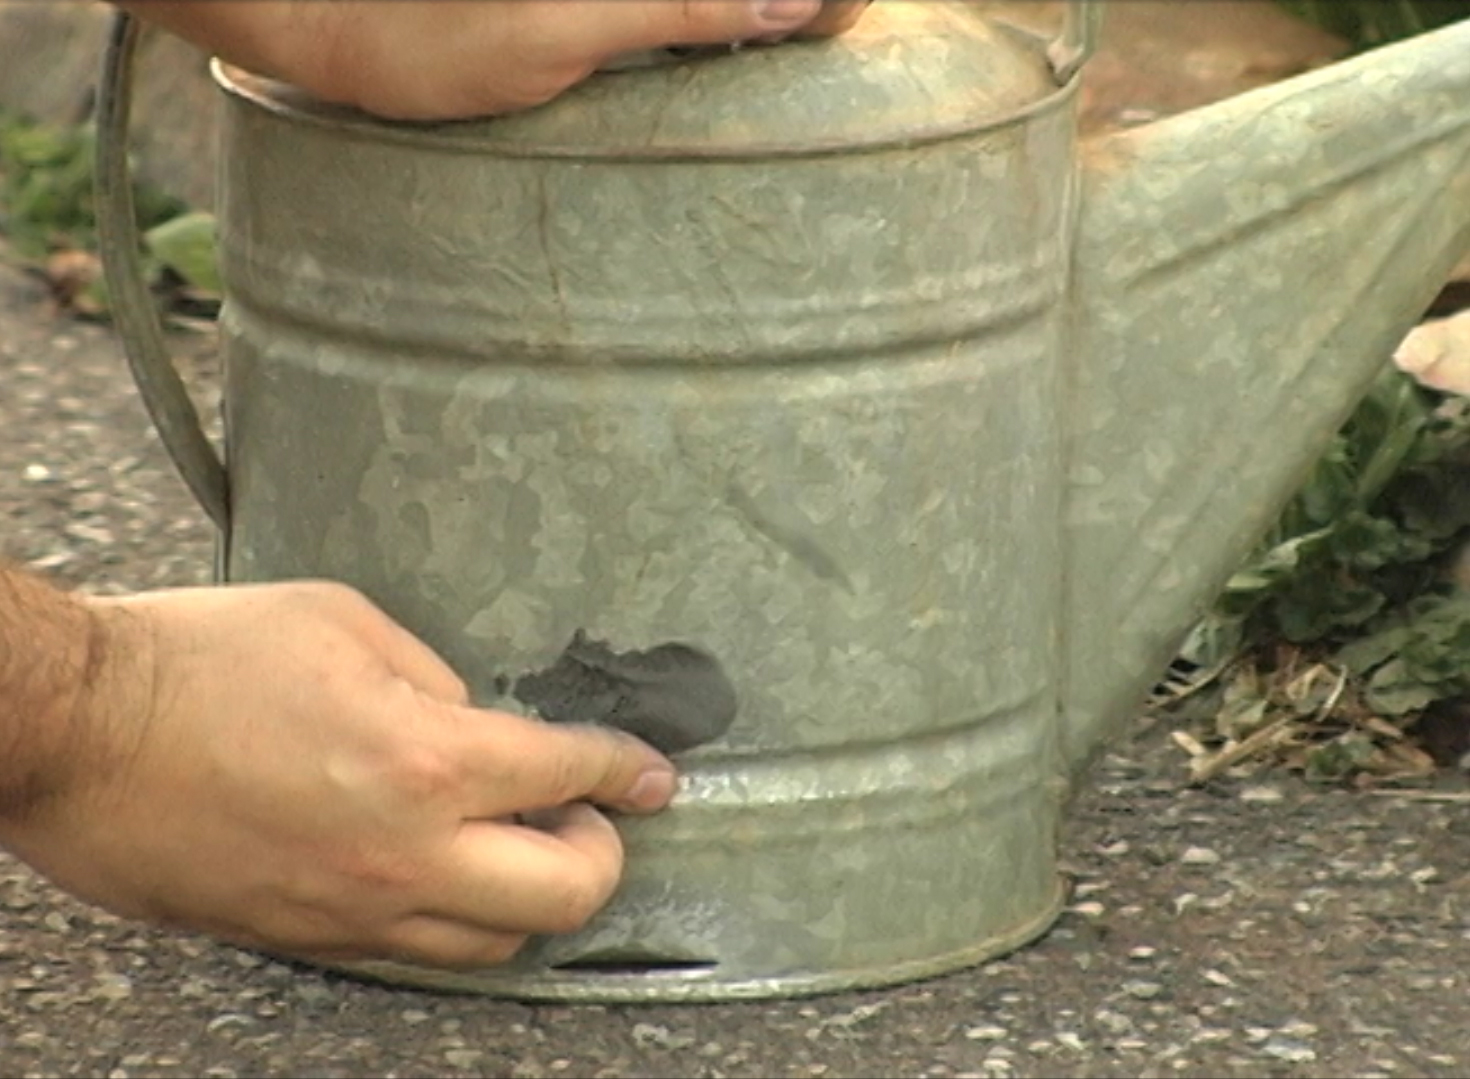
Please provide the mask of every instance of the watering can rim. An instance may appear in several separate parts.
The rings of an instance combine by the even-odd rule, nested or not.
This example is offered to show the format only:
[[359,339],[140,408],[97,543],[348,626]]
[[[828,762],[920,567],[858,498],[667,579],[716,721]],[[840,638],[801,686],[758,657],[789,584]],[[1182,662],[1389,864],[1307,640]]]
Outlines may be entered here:
[[[728,121],[700,128],[712,100],[730,100],[741,85],[766,77],[744,57],[718,56],[667,64],[650,77],[648,68],[605,70],[542,107],[500,117],[433,122],[383,119],[358,108],[327,102],[299,88],[213,57],[209,73],[223,94],[284,121],[442,152],[543,159],[643,161],[814,158],[923,146],[1017,126],[1069,104],[1077,94],[1083,68],[1096,47],[1102,4],[1096,0],[1068,3],[1059,33],[1051,37],[939,3],[934,9],[985,28],[985,33],[958,33],[959,22],[921,27],[926,41],[955,41],[945,60],[918,75],[912,56],[888,57],[910,28],[900,22],[874,43],[873,56],[899,73],[877,88],[856,75],[866,66],[823,65],[773,49],[762,50],[758,63],[786,65],[787,81],[853,102],[849,124],[811,126],[793,107],[801,100],[795,91],[775,105],[787,107],[783,133],[767,136],[738,109],[729,110]],[[718,85],[691,95],[688,85],[638,83],[651,91],[629,96],[632,79],[683,79],[697,61]],[[977,70],[1002,69],[990,85],[968,96],[947,91],[974,83]],[[607,123],[586,124],[588,106],[605,118],[642,114],[619,129]],[[677,115],[687,95],[695,102],[680,121]],[[921,4],[917,19],[937,18]],[[935,109],[936,94],[954,99]],[[818,49],[833,42],[810,42]]]
[[633,147],[600,147],[562,143],[517,144],[469,134],[469,129],[485,121],[459,121],[439,124],[381,120],[353,108],[326,104],[304,97],[295,88],[216,61],[210,61],[215,80],[223,92],[283,120],[369,136],[375,141],[417,146],[455,153],[533,159],[644,161],[790,159],[873,153],[931,145],[1025,124],[1036,117],[1066,106],[1079,90],[1076,77],[1048,95],[996,117],[922,129],[901,135],[855,143],[811,137],[800,144],[754,142],[737,147],[651,144]]

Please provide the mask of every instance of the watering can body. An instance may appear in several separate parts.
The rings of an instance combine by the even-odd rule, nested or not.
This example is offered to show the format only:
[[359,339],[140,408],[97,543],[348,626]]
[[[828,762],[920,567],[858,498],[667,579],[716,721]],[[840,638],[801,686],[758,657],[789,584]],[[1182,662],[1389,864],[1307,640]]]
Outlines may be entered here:
[[[1129,471],[1149,446],[1119,402],[1131,380],[1168,403],[1165,369],[1120,369],[1135,340],[1119,328],[1132,296],[1163,278],[1185,290],[1160,299],[1143,343],[1177,355],[1166,308],[1212,288],[1155,246],[1122,265],[1148,221],[1149,192],[1113,194],[1089,209],[1074,107],[1087,23],[1049,44],[984,21],[961,5],[878,5],[847,38],[598,76],[551,105],[513,118],[454,125],[386,125],[235,70],[216,67],[226,102],[219,195],[225,377],[219,578],[233,582],[323,576],[355,585],[448,659],[480,703],[572,721],[614,721],[638,685],[536,694],[587,656],[696,655],[720,688],[713,728],[678,749],[684,784],[672,808],[654,818],[621,821],[628,861],[619,894],[583,932],[536,940],[507,966],[455,974],[377,963],[355,968],[391,980],[537,999],[640,1001],[778,996],[893,983],[978,962],[1043,933],[1061,906],[1056,840],[1079,763],[1133,705],[1191,612],[1289,491],[1294,459],[1309,460],[1310,437],[1259,477],[1266,491],[1155,620],[1115,643],[1108,624],[1138,592],[1136,561],[1175,553],[1130,549]],[[1353,353],[1311,425],[1325,437],[1377,366]],[[1389,342],[1433,283],[1431,265],[1375,325]],[[1470,214],[1420,224],[1450,254]],[[1088,166],[1113,185],[1130,175],[1112,161]]]
[[[1073,114],[1041,55],[1015,49],[1017,71],[985,71],[996,44],[974,33],[955,39],[945,11],[892,26],[929,65],[927,92],[853,107],[837,130],[798,73],[801,49],[606,77],[558,110],[506,123],[387,131],[229,73],[219,222],[232,520],[222,574],[231,581],[321,575],[356,585],[446,657],[480,702],[526,711],[517,682],[553,667],[578,634],[620,652],[683,644],[715,659],[734,690],[738,713],[722,738],[679,755],[685,784],[671,812],[626,824],[627,870],[616,900],[583,934],[535,942],[513,966],[460,979],[570,996],[768,992],[864,984],[943,969],[1016,944],[1051,920],[1061,895],[1052,850],[1061,468],[1055,379],[1072,196]],[[770,67],[762,128],[749,129],[750,101],[734,106],[751,65]],[[867,67],[870,93],[888,93],[895,74]],[[972,131],[976,112],[1006,122]]]

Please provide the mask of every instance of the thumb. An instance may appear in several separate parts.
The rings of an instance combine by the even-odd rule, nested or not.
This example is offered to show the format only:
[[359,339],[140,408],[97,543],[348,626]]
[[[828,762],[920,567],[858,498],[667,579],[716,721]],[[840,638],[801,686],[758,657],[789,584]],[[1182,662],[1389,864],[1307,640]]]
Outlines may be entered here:
[[555,6],[568,10],[559,17],[565,27],[577,26],[576,34],[589,57],[606,58],[625,52],[681,45],[732,43],[791,32],[804,26],[821,12],[822,0],[620,0],[616,4],[600,0],[565,0]]
[[639,814],[661,810],[676,793],[677,779],[674,765],[656,750],[628,734],[608,727],[550,723],[502,712],[426,701],[426,705],[452,720],[452,758],[462,764],[470,793],[465,809],[466,818],[491,819],[584,801]]

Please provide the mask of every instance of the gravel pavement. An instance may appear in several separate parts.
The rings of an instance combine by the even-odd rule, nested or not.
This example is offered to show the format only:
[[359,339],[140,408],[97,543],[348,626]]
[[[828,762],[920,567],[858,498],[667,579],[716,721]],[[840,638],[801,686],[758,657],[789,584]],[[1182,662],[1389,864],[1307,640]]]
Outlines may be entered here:
[[[122,922],[72,900],[0,854],[0,1076],[743,1076],[1464,1076],[1470,1073],[1470,923],[1470,805],[1463,776],[1444,776],[1433,791],[1387,796],[1310,787],[1287,773],[1222,780],[1201,791],[1179,787],[1183,763],[1162,729],[1139,725],[1090,773],[1064,838],[1072,904],[1049,934],[1024,950],[967,972],[889,990],[765,1004],[616,1007],[545,1007],[372,984]],[[54,316],[38,283],[0,265],[0,554],[96,592],[206,581],[212,556],[210,533],[154,438],[110,329]],[[177,339],[181,367],[203,403],[218,387],[211,337],[198,333]]]

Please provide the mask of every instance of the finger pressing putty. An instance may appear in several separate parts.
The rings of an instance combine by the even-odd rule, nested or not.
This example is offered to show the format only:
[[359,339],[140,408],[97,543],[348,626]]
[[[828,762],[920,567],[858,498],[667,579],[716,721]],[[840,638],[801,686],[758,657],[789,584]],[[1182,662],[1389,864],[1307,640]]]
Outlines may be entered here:
[[549,668],[521,676],[513,686],[514,697],[536,709],[542,718],[552,722],[605,724],[635,735],[668,755],[720,738],[730,726],[738,709],[736,691],[716,659],[699,648],[680,642],[664,643],[642,651],[619,652],[578,630],[555,663]]

